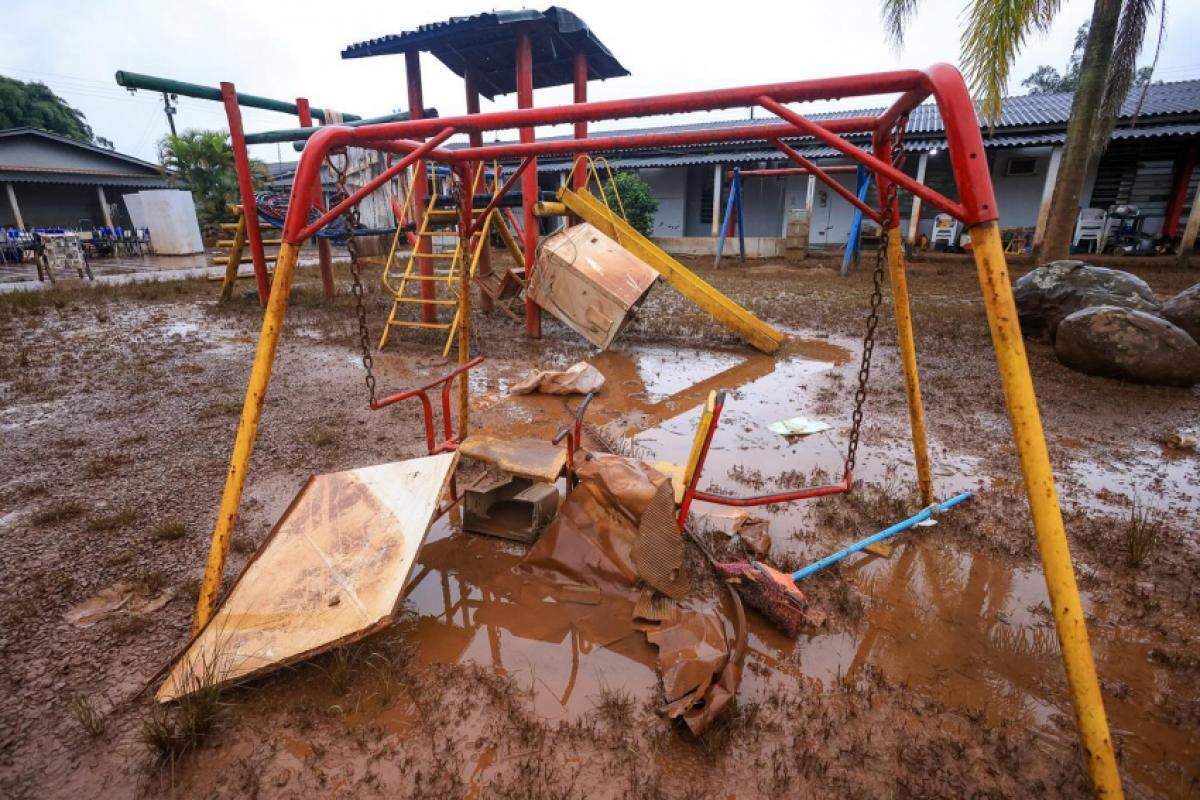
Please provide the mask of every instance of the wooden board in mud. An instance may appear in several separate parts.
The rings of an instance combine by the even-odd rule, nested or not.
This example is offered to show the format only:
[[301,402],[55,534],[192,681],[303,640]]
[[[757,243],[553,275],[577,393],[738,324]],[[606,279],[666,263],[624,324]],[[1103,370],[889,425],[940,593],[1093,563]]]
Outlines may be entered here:
[[243,680],[365,636],[389,624],[401,599],[402,590],[457,460],[457,453],[444,454],[311,477],[232,587],[224,603],[176,661],[155,696],[162,703],[207,687]]

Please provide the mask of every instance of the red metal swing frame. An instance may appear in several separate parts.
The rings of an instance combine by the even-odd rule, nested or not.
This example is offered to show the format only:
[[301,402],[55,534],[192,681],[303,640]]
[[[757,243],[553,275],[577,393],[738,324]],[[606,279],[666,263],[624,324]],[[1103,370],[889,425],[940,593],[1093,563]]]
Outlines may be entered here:
[[[768,141],[836,191],[837,181],[779,140],[809,135],[877,174],[881,191],[891,182],[970,226],[998,219],[978,122],[966,86],[956,68],[943,63],[922,70],[905,70],[856,76],[667,95],[639,99],[603,101],[347,127],[323,126],[309,139],[298,165],[282,239],[296,244],[412,164],[429,159],[452,167],[502,159],[533,159],[540,156],[753,140]],[[725,109],[746,106],[758,106],[780,117],[780,123],[735,126],[712,130],[675,131],[472,146],[451,150],[439,146],[455,133],[478,134],[482,132]],[[889,163],[887,133],[914,108],[932,95],[943,119],[960,200],[955,201],[909,177]],[[314,192],[321,164],[330,150],[348,145],[404,155],[381,174],[310,224],[305,216],[315,203]],[[902,93],[884,114],[813,122],[783,104],[878,94]],[[841,139],[844,134],[873,133],[873,153]]]
[[[345,127],[324,126],[309,139],[296,171],[273,282],[251,373],[197,608],[196,628],[206,623],[219,591],[220,574],[243,490],[301,241],[405,167],[431,159],[454,167],[502,159],[535,159],[539,156],[737,141],[765,141],[783,150],[781,139],[809,136],[874,172],[880,205],[892,196],[887,241],[896,313],[918,471],[923,493],[931,493],[912,331],[893,188],[900,187],[970,227],[981,290],[1043,566],[1088,767],[1098,795],[1120,798],[1121,786],[1040,417],[996,220],[998,215],[979,124],[962,75],[951,65],[939,64],[923,70],[904,70],[855,76],[549,107]],[[892,165],[891,132],[906,121],[908,113],[932,96],[941,115],[959,200],[953,200],[907,176]],[[577,133],[589,122],[733,108],[760,107],[777,115],[778,123],[535,142],[535,126],[574,123]],[[354,146],[404,154],[380,177],[321,215],[310,231],[306,216],[318,203],[316,192],[321,164],[334,147]],[[785,104],[882,94],[901,95],[880,115],[814,122],[788,108]],[[533,276],[531,260],[537,243],[531,205],[536,196],[536,172],[526,169],[521,176],[524,196],[527,280]],[[518,105],[531,106],[532,86],[527,34],[518,57]],[[484,131],[519,130],[519,143],[479,145]],[[451,150],[439,146],[457,132],[470,135],[473,146]],[[840,137],[857,133],[871,133],[870,153]],[[540,335],[536,306],[527,305],[527,334]],[[830,174],[812,172],[833,189]],[[460,236],[471,222],[460,220]]]

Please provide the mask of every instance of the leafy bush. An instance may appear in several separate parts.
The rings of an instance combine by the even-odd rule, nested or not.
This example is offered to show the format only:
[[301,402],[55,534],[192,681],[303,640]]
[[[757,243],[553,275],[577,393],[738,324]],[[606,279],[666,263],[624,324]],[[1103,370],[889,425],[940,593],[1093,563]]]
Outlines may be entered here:
[[618,210],[623,206],[627,221],[631,227],[648,237],[652,235],[654,220],[659,204],[651,192],[649,185],[641,176],[633,172],[619,172],[613,175],[620,198],[618,203],[611,183],[605,181],[604,194],[611,209]]
[[[227,206],[240,202],[232,148],[225,133],[220,131],[188,130],[177,136],[168,135],[159,143],[160,164],[168,173],[168,179],[174,185],[181,185],[192,192],[201,226],[208,235],[215,235],[221,222],[233,219]],[[254,178],[261,180],[266,168],[260,162],[250,161]]]

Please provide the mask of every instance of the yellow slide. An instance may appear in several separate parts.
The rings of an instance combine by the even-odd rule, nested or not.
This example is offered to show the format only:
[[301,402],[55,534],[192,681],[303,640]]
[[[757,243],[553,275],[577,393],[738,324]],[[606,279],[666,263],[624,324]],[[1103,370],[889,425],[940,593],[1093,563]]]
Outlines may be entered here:
[[587,191],[575,191],[565,187],[559,191],[559,200],[574,215],[596,227],[661,274],[674,289],[708,313],[718,322],[737,333],[755,348],[766,353],[773,353],[782,345],[785,336],[756,317],[693,273],[629,225],[618,215],[609,210],[603,202]]

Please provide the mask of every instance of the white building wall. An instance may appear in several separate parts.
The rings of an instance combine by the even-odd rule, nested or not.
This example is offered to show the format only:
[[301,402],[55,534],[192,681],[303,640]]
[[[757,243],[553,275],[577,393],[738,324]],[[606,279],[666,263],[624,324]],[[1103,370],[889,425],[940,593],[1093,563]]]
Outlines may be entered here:
[[[1042,192],[1044,187],[1051,153],[1051,146],[1004,149],[996,152],[991,174],[1002,228],[1031,227],[1036,226]],[[1035,158],[1035,169],[1032,175],[1008,175],[1009,164],[1015,159]]]
[[685,217],[687,209],[687,168],[650,168],[640,170],[639,175],[649,183],[651,192],[658,201],[659,205],[655,218],[653,234],[656,237],[680,237],[684,235]]

